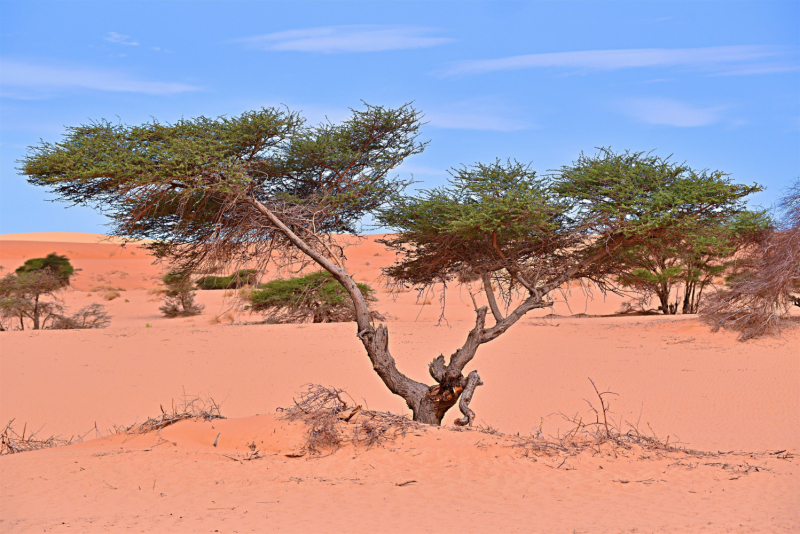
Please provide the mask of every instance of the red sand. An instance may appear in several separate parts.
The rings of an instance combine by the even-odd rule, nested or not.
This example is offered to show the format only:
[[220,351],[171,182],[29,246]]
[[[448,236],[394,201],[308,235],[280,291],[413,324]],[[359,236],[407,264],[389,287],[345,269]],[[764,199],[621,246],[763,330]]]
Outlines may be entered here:
[[[543,460],[533,462],[484,434],[432,429],[373,450],[346,448],[322,459],[288,458],[283,454],[301,447],[302,427],[267,416],[288,403],[305,382],[341,387],[370,408],[406,413],[403,402],[388,393],[372,369],[351,325],[248,325],[227,323],[258,320],[246,315],[214,318],[232,306],[222,291],[198,292],[205,313],[189,320],[160,317],[158,296],[148,293],[162,272],[139,247],[96,243],[96,237],[84,234],[80,243],[59,241],[63,236],[48,234],[10,240],[0,236],[0,264],[7,273],[28,258],[55,252],[69,255],[79,272],[64,299],[70,309],[101,301],[113,316],[111,328],[94,331],[21,331],[0,333],[0,420],[42,430],[40,436],[81,434],[96,425],[102,431],[156,414],[182,394],[207,394],[222,402],[222,413],[232,419],[210,423],[184,422],[149,436],[110,436],[67,447],[0,457],[0,531],[107,531],[456,532],[772,532],[800,530],[800,477],[795,460],[749,459],[770,469],[736,477],[717,467],[701,465],[691,469],[662,460],[606,459],[583,455],[556,469]],[[730,333],[714,334],[692,317],[542,317],[546,310],[530,315],[501,338],[481,348],[473,364],[485,382],[471,403],[480,421],[508,433],[528,433],[543,421],[546,435],[565,430],[567,425],[554,412],[586,414],[593,391],[587,377],[619,394],[611,403],[615,416],[650,424],[660,437],[710,451],[800,450],[800,331],[789,331],[781,338],[738,343]],[[427,362],[440,353],[449,354],[463,342],[474,315],[468,295],[448,290],[447,326],[437,326],[438,305],[419,306],[414,293],[400,294],[396,301],[381,292],[377,309],[390,315],[390,344],[401,371],[428,383]],[[348,250],[348,267],[373,283],[392,256],[371,240]],[[575,295],[569,300],[573,312],[608,314],[619,308],[621,298],[586,302]],[[253,439],[267,458],[248,462],[233,461]],[[98,286],[120,288],[120,297],[107,302]],[[560,302],[554,312],[567,315],[570,308]]]

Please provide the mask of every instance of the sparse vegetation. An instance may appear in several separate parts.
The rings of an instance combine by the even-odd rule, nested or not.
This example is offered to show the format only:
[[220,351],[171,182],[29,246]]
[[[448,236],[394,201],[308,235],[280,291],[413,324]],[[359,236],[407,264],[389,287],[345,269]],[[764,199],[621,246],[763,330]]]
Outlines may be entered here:
[[92,329],[105,328],[110,325],[111,318],[102,305],[95,303],[80,309],[77,313],[70,316],[59,315],[53,319],[50,329]]
[[[275,280],[259,286],[247,296],[252,310],[266,314],[267,322],[280,323],[295,323],[310,322],[315,323],[348,322],[355,320],[355,311],[352,300],[341,284],[336,281],[330,273],[322,271],[284,280]],[[363,282],[357,285],[366,302],[371,303],[377,301],[372,288]],[[378,312],[371,310],[370,314],[373,320],[384,318]]]
[[167,288],[164,294],[164,305],[159,308],[164,315],[171,318],[183,316],[192,316],[200,314],[205,307],[194,303],[195,292],[189,275],[182,272],[178,272],[172,271],[161,278]]
[[[621,261],[619,280],[622,286],[639,294],[638,302],[641,309],[655,296],[659,304],[658,309],[662,314],[696,314],[705,289],[733,265],[736,254],[756,241],[769,226],[770,221],[764,212],[751,212],[743,208],[740,198],[722,198],[715,218],[699,217],[690,225],[677,232],[665,232],[625,252]],[[723,189],[719,194],[727,196],[728,192]],[[729,183],[728,188],[737,187]]]

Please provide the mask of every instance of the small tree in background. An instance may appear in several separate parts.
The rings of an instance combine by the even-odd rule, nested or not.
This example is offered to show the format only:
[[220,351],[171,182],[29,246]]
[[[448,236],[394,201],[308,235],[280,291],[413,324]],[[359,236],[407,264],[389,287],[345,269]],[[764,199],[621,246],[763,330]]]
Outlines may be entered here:
[[159,308],[164,315],[171,318],[182,316],[192,316],[200,314],[205,306],[194,304],[195,293],[194,286],[189,275],[182,272],[171,272],[162,277],[162,280],[166,286],[164,305]]
[[[54,296],[68,285],[75,270],[66,257],[52,253],[43,258],[29,259],[12,274],[6,275],[0,284],[0,313],[7,318],[13,317],[19,320],[20,328],[24,330],[24,319],[30,319],[34,330],[45,328],[48,322],[63,313],[63,306]],[[53,300],[46,300],[49,296]]]
[[[282,280],[276,280],[261,285],[247,296],[251,310],[266,314],[268,322],[279,323],[295,323],[310,322],[314,323],[351,322],[355,320],[356,312],[351,298],[342,286],[327,272],[321,271],[303,276]],[[363,282],[357,285],[366,302],[370,304],[377,301],[372,288]],[[383,320],[384,316],[371,309],[370,313],[372,320]]]
[[[769,226],[769,220],[763,212],[751,212],[742,209],[740,204],[721,205],[713,218],[700,217],[677,233],[672,232],[657,236],[625,252],[621,259],[619,280],[623,287],[629,288],[640,294],[639,302],[642,307],[654,296],[659,300],[659,311],[665,314],[674,314],[680,311],[685,314],[696,314],[705,288],[729,268],[737,252],[752,243]],[[673,294],[676,300],[672,303],[668,302]]]
[[701,315],[716,330],[723,328],[738,331],[740,341],[780,332],[782,325],[786,323],[791,306],[800,306],[800,180],[796,180],[787,190],[778,205],[779,216],[772,231],[764,233],[756,246],[752,247],[744,257],[738,260],[725,288],[709,298],[701,309]]

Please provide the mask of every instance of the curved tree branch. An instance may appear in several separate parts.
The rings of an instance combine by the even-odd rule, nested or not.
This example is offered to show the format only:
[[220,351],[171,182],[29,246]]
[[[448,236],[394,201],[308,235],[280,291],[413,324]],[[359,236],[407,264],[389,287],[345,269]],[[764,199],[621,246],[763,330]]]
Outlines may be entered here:
[[484,384],[481,380],[477,371],[473,370],[466,379],[466,384],[459,400],[459,409],[465,417],[455,420],[454,423],[459,426],[472,426],[475,418],[475,413],[469,407],[475,388]]
[[501,313],[494,295],[491,279],[488,273],[482,271],[481,277],[489,305],[496,322],[496,323],[500,323],[504,318]]
[[246,201],[270,220],[286,237],[291,243],[331,274],[345,289],[353,301],[358,329],[358,336],[366,349],[375,370],[388,388],[405,400],[410,409],[416,413],[419,409],[419,404],[428,391],[428,387],[409,378],[397,369],[396,363],[388,348],[388,329],[382,324],[376,328],[372,326],[369,315],[369,309],[363,295],[355,282],[346,271],[318,252],[299,237],[262,203],[252,197]]

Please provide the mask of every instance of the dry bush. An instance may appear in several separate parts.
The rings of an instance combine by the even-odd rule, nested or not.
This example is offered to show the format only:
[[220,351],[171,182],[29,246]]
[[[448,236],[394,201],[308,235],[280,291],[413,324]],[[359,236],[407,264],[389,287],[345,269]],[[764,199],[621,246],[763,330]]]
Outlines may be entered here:
[[49,328],[54,330],[83,329],[89,329],[106,328],[111,323],[111,318],[102,305],[95,303],[82,308],[77,312],[71,316],[60,315],[54,318]]
[[347,395],[345,391],[314,384],[307,384],[305,391],[301,392],[298,399],[294,399],[294,406],[280,410],[289,421],[303,421],[308,427],[303,451],[315,455],[321,454],[325,451],[334,452],[348,441],[354,445],[370,447],[405,435],[409,429],[421,428],[421,425],[412,421],[407,417],[384,412],[364,410],[361,405],[349,404],[342,398]]
[[725,289],[707,299],[701,311],[702,316],[712,327],[714,331],[724,328],[739,332],[739,339],[743,340],[779,333],[782,326],[788,324],[791,306],[800,306],[800,180],[798,180],[779,203],[784,216],[777,229],[764,235],[759,244],[750,251],[738,264]]
[[73,436],[68,439],[64,439],[59,436],[52,436],[45,439],[41,439],[37,437],[38,432],[32,433],[26,436],[27,424],[23,427],[22,433],[18,434],[14,429],[12,425],[15,419],[9,421],[0,434],[0,455],[5,455],[57,447],[77,443],[82,441],[82,436]]
[[211,421],[215,419],[225,419],[220,412],[220,405],[211,398],[204,398],[197,396],[190,397],[185,395],[177,406],[173,403],[171,412],[167,412],[160,406],[162,414],[154,418],[148,418],[144,423],[135,423],[129,426],[114,425],[114,433],[135,434],[144,434],[157,431],[183,420],[192,419],[196,420]]
[[116,291],[109,291],[103,294],[103,299],[107,301],[110,301],[120,297],[120,293]]

